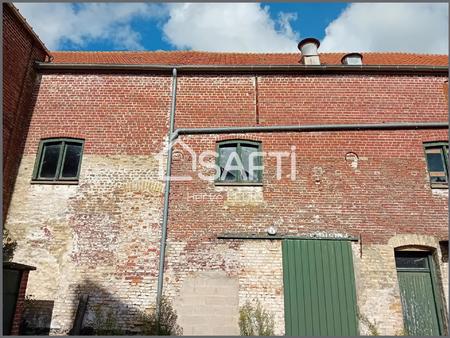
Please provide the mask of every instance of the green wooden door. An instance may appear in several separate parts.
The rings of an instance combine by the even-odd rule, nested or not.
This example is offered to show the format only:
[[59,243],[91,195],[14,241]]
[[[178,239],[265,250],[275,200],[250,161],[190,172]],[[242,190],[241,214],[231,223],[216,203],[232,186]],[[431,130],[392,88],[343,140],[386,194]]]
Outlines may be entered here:
[[426,252],[396,252],[396,262],[403,312],[405,329],[407,334],[416,336],[431,335],[442,335],[442,324],[440,300],[436,282],[435,282],[433,261],[431,255]]
[[283,240],[283,257],[285,316],[285,331],[288,336],[351,336],[358,335],[357,324],[355,283],[351,249],[349,241],[331,240]]

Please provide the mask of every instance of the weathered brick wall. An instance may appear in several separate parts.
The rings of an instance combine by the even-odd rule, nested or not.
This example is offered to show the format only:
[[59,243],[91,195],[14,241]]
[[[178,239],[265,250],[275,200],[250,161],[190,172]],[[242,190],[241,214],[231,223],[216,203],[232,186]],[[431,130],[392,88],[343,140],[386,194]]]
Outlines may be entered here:
[[[193,243],[199,243],[203,240],[213,238],[222,232],[264,232],[267,227],[276,223],[281,233],[300,234],[317,230],[342,232],[357,236],[362,233],[365,243],[386,243],[395,233],[417,233],[433,235],[442,240],[447,237],[447,199],[445,195],[435,194],[430,187],[423,149],[423,142],[447,138],[447,130],[410,130],[402,131],[318,132],[298,133],[276,133],[246,134],[245,139],[262,141],[263,152],[290,151],[294,145],[296,153],[296,181],[285,176],[290,173],[290,159],[284,159],[283,176],[280,181],[276,179],[276,159],[267,155],[264,161],[263,187],[253,187],[248,196],[253,196],[258,190],[262,190],[263,197],[260,201],[241,198],[241,203],[227,203],[234,187],[218,187],[211,181],[200,180],[197,173],[207,170],[201,167],[195,173],[191,168],[191,158],[186,150],[179,147],[182,158],[173,162],[173,175],[191,175],[193,180],[172,183],[172,197],[170,237],[177,239],[191,239]],[[241,134],[223,136],[182,136],[181,140],[197,153],[206,150],[214,151],[217,139],[242,138]],[[356,169],[345,159],[348,152],[357,154],[359,159]],[[205,194],[199,201],[193,197]]]
[[[355,268],[359,285],[358,304],[380,323],[382,333],[394,334],[402,325],[398,288],[393,262],[394,248],[388,242],[396,235],[420,234],[433,239],[434,243],[447,238],[447,191],[430,189],[422,142],[448,139],[446,130],[278,133],[180,136],[180,140],[198,153],[204,150],[215,150],[216,140],[239,138],[262,141],[263,151],[291,151],[295,146],[296,180],[285,177],[276,181],[276,158],[264,157],[263,185],[259,187],[216,187],[213,182],[200,180],[192,168],[191,155],[179,145],[174,156],[173,175],[193,175],[193,181],[173,182],[171,194],[165,291],[180,313],[180,323],[188,312],[179,298],[184,282],[204,273],[217,272],[238,280],[239,305],[258,298],[275,316],[276,334],[284,333],[281,242],[221,240],[216,237],[223,232],[265,232],[268,226],[276,224],[279,233],[298,235],[316,233],[362,235],[363,254],[359,262],[355,256]],[[19,176],[6,226],[19,244],[15,257],[38,268],[30,278],[30,293],[42,300],[54,300],[52,332],[66,332],[71,327],[78,293],[95,289],[90,304],[106,304],[120,319],[120,325],[133,329],[135,315],[153,305],[155,298],[163,183],[159,180],[156,154],[161,151],[167,133],[171,83],[169,75],[100,73],[96,74],[43,74],[34,94],[35,106]],[[283,124],[447,121],[447,105],[442,88],[445,77],[419,76],[354,75],[342,77],[328,75],[314,76],[258,75],[258,94],[253,75],[188,76],[181,74],[178,83],[176,127],[255,125],[257,120],[264,125]],[[30,180],[38,144],[42,137],[82,137],[86,140],[79,186],[30,185]],[[224,322],[224,333],[234,332],[236,323]],[[283,159],[283,175],[289,174],[291,163]],[[387,278],[381,289],[370,281]],[[95,313],[93,306],[87,316],[87,323],[93,320]],[[443,276],[448,270],[444,262],[440,267]],[[202,167],[198,170],[206,174],[209,169]]]
[[[249,285],[240,282],[240,290],[251,290],[253,297],[266,300],[269,294],[273,299],[265,304],[273,314],[283,314],[283,297],[281,263],[281,249],[275,263],[279,265],[278,273],[263,274],[271,257],[263,241],[253,245],[259,246],[258,257],[236,259],[236,244],[215,238],[221,233],[265,233],[269,226],[276,225],[280,234],[305,235],[320,233],[353,235],[362,239],[363,253],[359,264],[355,264],[358,281],[358,305],[362,313],[377,325],[382,334],[399,334],[402,329],[402,313],[394,257],[395,246],[387,244],[395,235],[404,234],[405,239],[402,245],[415,245],[418,240],[408,240],[407,234],[419,234],[421,238],[429,236],[434,242],[427,247],[440,252],[438,241],[447,238],[447,217],[448,192],[430,189],[422,145],[426,141],[446,138],[447,131],[375,131],[318,133],[246,134],[245,139],[262,141],[264,151],[287,151],[293,144],[296,148],[297,180],[293,181],[285,177],[280,181],[275,180],[275,159],[266,156],[263,187],[217,187],[213,182],[200,180],[191,167],[191,156],[180,147],[180,159],[174,162],[173,175],[191,174],[194,180],[185,182],[173,182],[172,189],[171,220],[168,237],[177,248],[182,243],[183,249],[168,253],[168,274],[170,278],[165,291],[179,288],[185,275],[192,271],[224,270],[231,276],[235,275],[255,281]],[[213,150],[218,139],[243,137],[237,134],[224,136],[183,136],[182,141],[198,153],[203,150]],[[357,154],[359,159],[356,168],[345,159],[348,152]],[[443,275],[447,273],[447,264],[437,260],[437,266]],[[276,334],[284,333],[284,327],[276,327]],[[444,278],[442,285],[445,295],[448,291]],[[266,287],[277,281],[280,288]],[[247,264],[254,264],[254,268],[249,270],[243,268]],[[282,174],[289,174],[289,163]],[[198,172],[205,172],[206,168],[199,168]],[[361,327],[361,332],[367,332],[367,328]],[[176,291],[171,291],[175,300]]]
[[37,75],[33,68],[34,61],[44,61],[46,56],[45,50],[28,32],[9,4],[2,4],[3,12],[3,202],[3,221],[5,220],[14,184],[21,158],[28,129],[32,103],[31,96]]
[[23,270],[21,273],[20,281],[17,299],[10,333],[12,335],[19,335],[19,331],[22,317],[24,309],[25,298],[28,280],[29,272],[28,270]]
[[[178,127],[203,127],[242,126],[255,125],[258,117],[260,125],[287,125],[325,123],[362,123],[442,121],[447,119],[447,101],[442,89],[447,77],[436,76],[376,75],[371,74],[361,75],[322,75],[262,74],[257,76],[257,86],[253,75],[209,75],[200,77],[181,74],[178,84],[176,123]],[[257,109],[254,102],[258,102]]]
[[[427,246],[440,256],[439,241],[448,237],[448,191],[430,189],[422,142],[448,139],[446,130],[387,131],[240,134],[213,136],[183,136],[179,139],[198,154],[205,150],[215,151],[216,141],[235,138],[261,141],[263,151],[290,151],[295,146],[297,180],[292,181],[286,176],[276,181],[276,158],[265,157],[263,187],[218,187],[211,181],[198,180],[198,173],[207,174],[211,170],[202,166],[195,172],[191,169],[193,157],[180,146],[173,166],[173,175],[190,175],[195,179],[185,182],[175,182],[172,186],[169,233],[169,244],[179,250],[168,251],[167,291],[175,300],[184,280],[193,271],[225,270],[229,276],[240,275],[240,305],[245,298],[244,293],[249,292],[253,299],[260,299],[276,317],[276,334],[284,333],[282,273],[280,246],[277,258],[271,257],[264,241],[252,242],[252,247],[260,249],[255,257],[237,258],[240,250],[251,250],[232,241],[215,239],[221,233],[264,233],[269,225],[276,225],[280,234],[307,235],[316,233],[353,235],[362,239],[362,256],[356,249],[354,256],[358,288],[358,309],[376,325],[381,334],[400,334],[403,328],[401,304],[394,258],[394,246],[387,244],[393,237],[404,233],[404,245],[415,245],[417,241],[408,238],[409,234],[418,234],[434,241]],[[416,77],[359,75],[342,77],[336,76],[258,76],[257,93],[253,76],[226,78],[210,76],[200,82],[193,77],[180,77],[176,122],[178,127],[257,125],[344,123],[422,122],[447,120],[446,95],[441,91],[446,78],[425,76]],[[435,260],[442,276],[446,275],[447,263]],[[284,159],[283,175],[290,174],[290,160]],[[445,276],[442,281],[443,294],[449,294]],[[360,333],[368,333],[367,327],[360,323]],[[206,94],[193,97],[194,90]],[[271,264],[278,265],[278,269],[270,269]],[[244,284],[243,278],[254,282]],[[248,264],[254,269],[245,269]]]
[[[154,306],[159,246],[163,183],[160,178],[158,152],[163,150],[168,128],[168,113],[170,106],[170,76],[110,76],[44,75],[39,83],[40,89],[34,93],[36,102],[29,135],[6,225],[19,243],[15,253],[15,261],[32,262],[38,268],[31,277],[28,292],[38,301],[54,301],[51,328],[51,333],[66,333],[72,326],[79,293],[90,293],[89,308],[85,325],[91,325],[96,304],[108,304],[102,310],[105,317],[110,311],[117,320],[117,326],[132,330],[138,323],[135,319],[144,309]],[[58,137],[78,137],[86,139],[79,185],[52,185],[30,184],[39,138]]]

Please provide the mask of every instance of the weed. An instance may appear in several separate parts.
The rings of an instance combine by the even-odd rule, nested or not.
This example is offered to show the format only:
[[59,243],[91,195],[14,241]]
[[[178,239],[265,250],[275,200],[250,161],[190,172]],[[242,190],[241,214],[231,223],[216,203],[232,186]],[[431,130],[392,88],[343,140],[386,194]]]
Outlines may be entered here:
[[274,336],[274,320],[273,315],[265,310],[261,305],[258,300],[254,306],[248,300],[240,309],[239,314],[240,312],[239,320],[240,334],[243,336]]

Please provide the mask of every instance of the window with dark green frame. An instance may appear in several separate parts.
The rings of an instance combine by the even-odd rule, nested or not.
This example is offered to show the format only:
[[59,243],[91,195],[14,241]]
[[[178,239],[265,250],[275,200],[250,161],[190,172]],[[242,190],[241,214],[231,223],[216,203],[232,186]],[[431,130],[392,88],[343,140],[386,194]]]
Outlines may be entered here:
[[425,154],[426,158],[427,166],[430,179],[430,184],[432,188],[448,188],[449,173],[448,166],[448,142],[432,142],[428,143],[424,143]]
[[263,164],[261,152],[261,143],[259,142],[243,140],[228,140],[217,143],[217,165],[220,170],[219,176],[216,180],[217,183],[243,184],[262,183],[262,166]]
[[65,138],[56,138],[52,139],[41,140],[39,147],[33,174],[33,181],[52,182],[63,182],[78,181],[84,144],[84,140]]

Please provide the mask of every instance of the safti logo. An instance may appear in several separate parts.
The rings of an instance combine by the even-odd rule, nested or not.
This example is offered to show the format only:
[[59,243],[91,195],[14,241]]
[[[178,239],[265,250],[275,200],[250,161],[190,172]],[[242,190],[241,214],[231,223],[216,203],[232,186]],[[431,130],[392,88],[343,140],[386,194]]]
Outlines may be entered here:
[[275,159],[275,179],[280,180],[284,177],[289,178],[293,181],[296,179],[296,146],[291,146],[288,151],[252,151],[243,155],[234,150],[219,153],[215,151],[207,150],[197,153],[188,144],[178,139],[168,144],[172,149],[172,171],[174,167],[174,162],[183,161],[186,157],[190,161],[192,171],[189,175],[181,176],[171,175],[166,177],[166,164],[168,152],[167,143],[164,148],[155,156],[159,162],[159,177],[164,181],[189,181],[193,180],[195,174],[202,180],[229,183],[236,182],[249,183],[256,182],[261,182],[264,171],[264,162],[270,159]]

